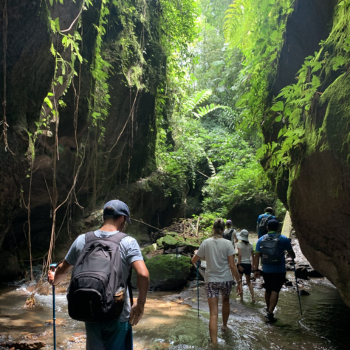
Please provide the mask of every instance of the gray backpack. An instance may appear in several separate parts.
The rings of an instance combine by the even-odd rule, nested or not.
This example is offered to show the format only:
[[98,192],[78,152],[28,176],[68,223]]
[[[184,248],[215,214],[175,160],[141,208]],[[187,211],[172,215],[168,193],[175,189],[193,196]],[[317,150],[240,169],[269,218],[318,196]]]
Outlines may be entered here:
[[267,235],[264,235],[262,240],[260,243],[260,248],[262,259],[262,264],[269,265],[278,265],[282,263],[282,257],[283,255],[279,246],[279,240],[280,234],[276,234],[272,236],[269,235],[269,234],[265,234]]
[[268,215],[268,216],[264,214],[261,219],[259,223],[259,229],[260,235],[266,234],[267,232],[267,223],[270,219],[271,217],[275,217],[272,214]]
[[119,317],[123,309],[124,303],[124,293],[122,297],[115,299],[116,292],[122,290],[126,291],[127,286],[129,291],[131,304],[132,304],[132,294],[130,286],[131,274],[131,269],[126,286],[124,285],[122,273],[122,263],[120,249],[120,241],[128,235],[121,233],[117,233],[107,238],[96,237],[93,232],[86,233],[86,242],[84,247],[78,258],[73,270],[72,276],[67,295],[69,316],[76,320],[86,322],[104,322],[112,320]]
[[224,233],[223,235],[223,239],[224,238],[230,241],[232,240],[232,234],[234,231],[234,229],[231,229],[228,233]]

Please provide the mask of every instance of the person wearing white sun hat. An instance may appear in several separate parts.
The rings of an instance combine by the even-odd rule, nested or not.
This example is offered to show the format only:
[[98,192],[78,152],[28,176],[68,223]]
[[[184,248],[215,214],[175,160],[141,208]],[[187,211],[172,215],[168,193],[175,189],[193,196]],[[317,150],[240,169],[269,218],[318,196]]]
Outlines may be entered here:
[[[255,302],[254,293],[253,287],[251,282],[250,277],[253,267],[254,259],[254,250],[253,246],[249,241],[249,232],[244,229],[239,233],[237,235],[237,239],[241,241],[237,244],[238,254],[238,261],[237,266],[241,279],[243,278],[243,274],[245,275],[246,281],[250,291],[253,303]],[[243,300],[243,289],[240,295],[242,302]]]

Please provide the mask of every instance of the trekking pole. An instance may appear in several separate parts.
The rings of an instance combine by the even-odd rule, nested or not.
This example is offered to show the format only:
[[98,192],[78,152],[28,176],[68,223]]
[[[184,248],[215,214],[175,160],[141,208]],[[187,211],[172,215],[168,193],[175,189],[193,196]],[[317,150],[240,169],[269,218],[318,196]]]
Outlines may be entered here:
[[198,312],[198,319],[199,317],[199,261],[197,261],[197,302],[198,306],[197,304]]
[[178,246],[176,242],[176,289],[178,289],[178,259],[177,261],[178,257]]
[[[55,285],[52,285],[52,294],[53,300],[52,298],[53,304],[53,340],[54,350],[56,350],[56,327],[55,320],[56,322],[55,305]],[[54,272],[58,264],[51,264],[50,267],[51,271],[53,271]]]
[[294,270],[296,285],[298,296],[299,304],[300,308],[300,312],[302,316],[302,309],[300,295],[298,285],[297,277],[296,275],[295,262],[293,261]]

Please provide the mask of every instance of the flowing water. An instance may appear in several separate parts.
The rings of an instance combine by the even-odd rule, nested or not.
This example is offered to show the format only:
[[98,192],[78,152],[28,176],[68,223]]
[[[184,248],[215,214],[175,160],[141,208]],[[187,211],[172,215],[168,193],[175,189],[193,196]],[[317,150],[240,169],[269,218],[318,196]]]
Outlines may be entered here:
[[[251,305],[247,287],[244,288],[246,306],[255,310],[254,316],[242,317],[230,316],[229,323],[230,330],[223,335],[219,330],[219,349],[240,349],[244,350],[255,349],[303,349],[307,350],[316,349],[350,349],[350,341],[347,333],[350,323],[349,309],[342,301],[337,290],[333,287],[322,284],[310,283],[308,291],[311,295],[302,297],[303,316],[300,316],[297,295],[293,289],[286,289],[281,292],[276,315],[278,322],[272,325],[264,323],[262,318],[263,300],[263,290],[255,290],[258,302]],[[209,313],[200,310],[200,317],[197,316],[197,310],[185,305],[163,299],[171,293],[150,292],[144,318],[134,329],[135,350],[146,349],[154,350],[165,349],[207,349],[209,336],[208,327]],[[47,344],[46,349],[52,349],[52,326],[44,323],[52,318],[52,295],[35,295],[37,306],[32,309],[23,309],[24,305],[29,293],[25,285],[17,287],[3,287],[0,291],[0,343],[10,335],[14,340],[21,339],[43,339]],[[56,315],[58,319],[57,334],[58,349],[85,349],[84,328],[83,323],[72,320],[67,316],[67,304],[65,295],[56,295]],[[238,302],[233,293],[234,302]]]

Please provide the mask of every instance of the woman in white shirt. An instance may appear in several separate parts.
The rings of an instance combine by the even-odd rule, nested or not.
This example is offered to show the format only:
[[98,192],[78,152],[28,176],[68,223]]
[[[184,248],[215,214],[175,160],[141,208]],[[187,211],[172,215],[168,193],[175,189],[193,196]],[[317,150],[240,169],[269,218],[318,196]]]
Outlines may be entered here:
[[[237,265],[240,276],[240,279],[242,279],[244,273],[246,280],[246,282],[249,288],[251,295],[253,304],[255,303],[253,286],[251,282],[250,277],[253,267],[254,259],[254,250],[253,246],[249,241],[248,237],[250,233],[246,230],[242,230],[237,236],[238,239],[242,241],[237,244],[238,254],[238,261]],[[243,300],[243,290],[240,295],[242,302]]]
[[210,313],[209,331],[212,344],[216,344],[218,328],[217,322],[218,316],[218,304],[219,294],[222,294],[222,313],[223,325],[222,330],[227,330],[227,323],[230,312],[230,295],[233,283],[233,277],[235,277],[237,284],[237,294],[241,294],[241,287],[239,275],[234,260],[234,249],[231,242],[222,237],[225,226],[223,219],[216,219],[213,226],[213,234],[211,238],[204,240],[192,259],[192,263],[196,264],[199,259],[205,259],[207,266],[205,274],[205,288],[207,295]]

